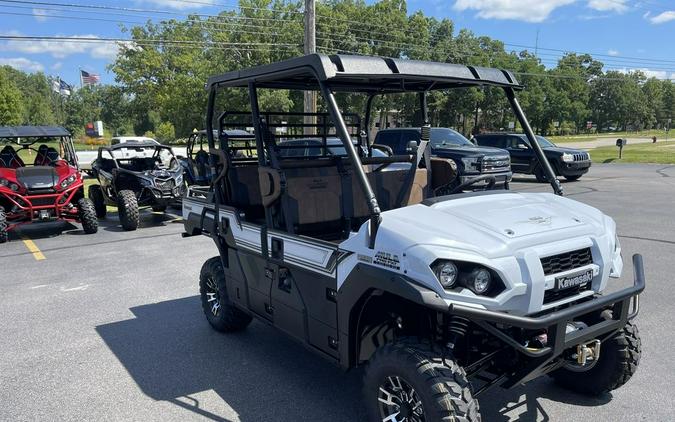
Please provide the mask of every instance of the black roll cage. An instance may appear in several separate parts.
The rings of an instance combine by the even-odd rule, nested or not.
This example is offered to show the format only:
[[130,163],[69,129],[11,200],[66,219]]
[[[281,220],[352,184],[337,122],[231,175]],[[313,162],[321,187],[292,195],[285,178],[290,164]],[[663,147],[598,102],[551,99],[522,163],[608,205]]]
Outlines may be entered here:
[[[437,90],[483,86],[493,86],[502,88],[537,157],[556,194],[563,195],[563,190],[552,169],[515,95],[515,91],[522,88],[511,73],[505,70],[431,62],[363,56],[312,54],[280,62],[237,71],[211,77],[207,83],[209,93],[206,124],[206,130],[210,150],[217,146],[213,135],[216,92],[220,88],[248,88],[259,166],[268,167],[265,151],[268,129],[264,113],[259,109],[258,88],[320,91],[336,132],[335,136],[341,140],[366,199],[369,209],[370,231],[370,245],[372,249],[381,219],[378,201],[362,166],[363,162],[352,142],[349,130],[335,98],[334,92],[364,93],[368,95],[365,113],[366,145],[370,149],[370,141],[368,133],[373,98],[378,95],[411,92],[419,93],[424,123],[428,122],[427,92]],[[210,156],[211,166],[215,171],[218,154],[214,151]],[[215,189],[217,205],[224,202],[219,189]],[[218,122],[218,134],[222,133],[222,114]],[[214,183],[224,175],[214,177]]]
[[[151,158],[156,158],[159,156],[159,152],[163,149],[169,150],[168,151],[175,159],[176,157],[170,146],[158,144],[150,144],[128,143],[124,143],[109,147],[99,147],[98,152],[98,158],[101,159],[104,151],[109,153],[111,158],[110,159],[114,162],[115,168],[120,168],[119,161],[129,161],[138,157],[124,158],[126,157],[115,157],[113,153],[114,150],[126,149],[145,148],[149,149],[151,148],[155,150]],[[123,170],[130,171],[125,169]]]

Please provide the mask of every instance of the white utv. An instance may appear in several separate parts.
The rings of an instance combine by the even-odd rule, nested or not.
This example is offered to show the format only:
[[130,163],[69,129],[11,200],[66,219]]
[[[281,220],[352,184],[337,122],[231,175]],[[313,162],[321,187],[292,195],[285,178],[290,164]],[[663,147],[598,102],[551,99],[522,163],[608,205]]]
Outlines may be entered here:
[[[496,385],[507,389],[548,373],[562,386],[584,394],[597,395],[622,386],[634,374],[640,358],[640,340],[633,319],[638,313],[638,295],[645,286],[641,256],[633,256],[635,275],[633,287],[604,294],[624,267],[614,221],[597,210],[564,197],[546,159],[540,160],[557,195],[493,190],[469,191],[473,181],[462,183],[453,194],[444,195],[456,176],[456,162],[429,156],[426,92],[481,85],[502,88],[538,157],[545,158],[514,94],[519,86],[509,71],[449,64],[369,57],[312,55],[212,77],[208,82],[207,130],[213,179],[209,188],[192,187],[183,203],[186,236],[204,234],[213,238],[220,254],[206,261],[199,276],[203,311],[214,329],[225,332],[244,329],[254,317],[280,329],[320,355],[346,369],[365,365],[364,402],[372,421],[481,421],[477,398]],[[422,137],[406,156],[373,154],[368,133],[374,96],[406,92],[419,93]],[[328,114],[275,113],[259,111],[258,92],[262,89],[319,90]],[[339,110],[335,93],[367,95],[364,120]],[[216,104],[225,104],[233,87],[247,89],[251,112],[220,112]],[[228,136],[228,130],[254,127],[255,152],[247,141]],[[336,136],[343,142],[344,154],[328,153],[327,140]],[[495,184],[483,176],[474,180],[484,188]],[[284,148],[306,148],[303,153],[283,153]],[[324,144],[288,142],[313,138]]]

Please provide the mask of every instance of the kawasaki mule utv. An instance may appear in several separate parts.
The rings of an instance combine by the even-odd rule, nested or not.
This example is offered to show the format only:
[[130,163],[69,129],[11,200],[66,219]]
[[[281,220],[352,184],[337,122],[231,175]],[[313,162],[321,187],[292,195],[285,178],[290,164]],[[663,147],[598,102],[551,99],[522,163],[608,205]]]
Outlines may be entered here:
[[100,147],[97,160],[92,164],[92,171],[100,184],[90,186],[88,193],[94,204],[97,217],[104,218],[107,211],[106,206],[116,206],[121,224],[124,230],[136,230],[139,224],[139,207],[151,207],[154,212],[164,212],[169,204],[180,201],[184,193],[183,169],[174,155],[170,147],[158,144],[140,143],[122,143],[109,147]]
[[[8,241],[8,232],[22,224],[57,220],[81,223],[85,234],[97,233],[98,225],[93,204],[84,195],[82,175],[79,169],[70,133],[62,127],[38,126],[20,126],[16,127],[0,127],[0,244]],[[33,152],[35,155],[32,163],[25,162]],[[36,143],[40,143],[39,148],[33,148]]]
[[[311,55],[213,77],[208,80],[207,132],[213,177],[210,188],[192,187],[183,202],[186,235],[204,234],[213,238],[220,255],[206,261],[201,270],[200,287],[203,310],[213,328],[224,333],[243,329],[256,317],[302,342],[307,348],[346,369],[365,364],[364,401],[371,421],[402,421],[481,420],[478,398],[497,385],[508,389],[548,373],[563,387],[593,396],[626,384],[637,368],[641,350],[637,327],[631,322],[638,312],[638,295],[645,287],[641,255],[633,255],[634,285],[605,295],[622,271],[623,263],[614,220],[591,207],[565,198],[514,94],[520,87],[510,72],[496,69],[375,57]],[[483,85],[503,90],[558,195],[494,190],[434,196],[455,177],[448,159],[430,157],[426,92]],[[368,134],[361,134],[361,122],[347,122],[335,94],[364,94],[367,98],[363,128],[368,128],[374,96],[405,92],[419,93],[422,141],[404,155],[373,156]],[[258,93],[264,89],[319,90],[328,114],[305,114],[301,121],[259,110]],[[283,154],[284,142],[294,137],[309,137],[298,128],[323,141],[337,135],[344,148],[344,154]],[[257,152],[256,158],[239,158],[223,130],[254,126]],[[252,110],[246,114],[218,111],[216,104],[225,104],[232,88],[247,88]],[[409,165],[389,172],[381,170],[401,162]]]

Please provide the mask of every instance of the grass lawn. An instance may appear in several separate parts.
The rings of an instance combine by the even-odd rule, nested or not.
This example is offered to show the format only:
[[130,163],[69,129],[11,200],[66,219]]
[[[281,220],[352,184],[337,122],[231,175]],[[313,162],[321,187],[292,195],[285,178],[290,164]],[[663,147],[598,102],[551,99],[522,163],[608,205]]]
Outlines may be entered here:
[[[602,138],[612,138],[616,139],[621,138],[646,138],[656,136],[658,140],[662,140],[666,138],[666,133],[662,130],[650,130],[652,131],[629,132],[616,132],[592,134],[585,134],[565,136],[548,136],[547,138],[556,143],[565,143],[591,141]],[[668,138],[675,139],[675,131],[670,131]]]
[[628,145],[623,149],[622,159],[618,158],[619,149],[616,146],[595,148],[589,151],[593,162],[600,163],[647,163],[670,164],[675,164],[675,141],[671,142],[664,142]]

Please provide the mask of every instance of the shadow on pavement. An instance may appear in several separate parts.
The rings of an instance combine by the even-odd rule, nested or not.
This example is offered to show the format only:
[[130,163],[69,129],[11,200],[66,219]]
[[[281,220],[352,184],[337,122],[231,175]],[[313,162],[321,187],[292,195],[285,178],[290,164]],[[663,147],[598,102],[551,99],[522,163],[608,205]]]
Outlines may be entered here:
[[[136,318],[98,326],[97,332],[144,393],[154,400],[169,402],[214,421],[228,421],[224,415],[218,414],[223,408],[223,403],[202,403],[192,395],[212,389],[243,421],[285,420],[292,421],[313,421],[324,420],[365,421],[365,414],[361,402],[361,370],[343,372],[269,326],[255,322],[243,332],[224,335],[211,330],[203,316],[199,296],[195,296],[130,308]],[[481,398],[481,410],[485,421],[508,421],[516,413],[520,421],[546,421],[550,418],[539,401],[539,397],[575,405],[594,406],[610,401],[611,395],[601,399],[587,399],[558,388],[546,377],[532,383],[509,390],[494,389]]]

